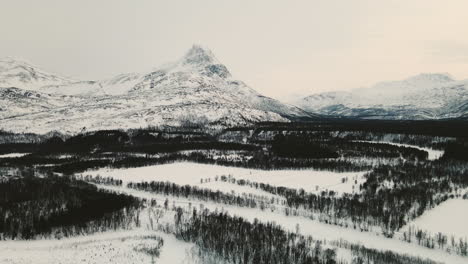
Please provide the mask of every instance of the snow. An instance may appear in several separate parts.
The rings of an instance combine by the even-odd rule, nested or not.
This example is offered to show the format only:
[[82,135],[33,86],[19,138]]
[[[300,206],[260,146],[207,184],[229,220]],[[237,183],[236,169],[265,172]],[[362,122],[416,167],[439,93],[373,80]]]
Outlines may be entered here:
[[432,73],[427,74],[422,74],[398,81],[390,81],[378,83],[371,87],[355,89],[350,91],[338,91],[315,94],[308,96],[296,103],[304,109],[328,115],[349,116],[368,118],[393,119],[430,119],[451,118],[463,116],[466,112],[463,107],[464,103],[468,100],[468,86],[466,81],[456,81],[446,74]]
[[397,146],[401,147],[405,147],[414,148],[419,150],[426,151],[428,154],[428,160],[436,160],[443,156],[444,152],[445,151],[440,150],[436,150],[431,148],[417,146],[415,145],[406,144],[390,142],[386,141],[353,141],[356,142],[375,143],[376,144],[385,144]]
[[436,150],[431,148],[421,147],[414,145],[405,144],[388,142],[381,142],[383,143],[398,146],[400,146],[414,148],[428,152],[428,160],[436,160],[443,156],[444,152],[445,151],[440,150]]
[[[319,192],[327,190],[342,193],[351,193],[359,191],[359,185],[365,181],[364,176],[365,172],[340,173],[327,171],[318,171],[310,169],[294,170],[262,170],[214,165],[201,164],[189,162],[176,162],[176,163],[143,167],[123,169],[101,169],[92,171],[88,171],[82,174],[83,175],[110,177],[121,180],[125,183],[129,182],[156,181],[167,181],[182,185],[192,185],[227,192],[234,191],[238,193],[246,192],[261,195],[270,196],[266,192],[248,187],[239,185],[215,181],[215,177],[223,175],[228,176],[230,175],[237,180],[242,179],[260,183],[299,189],[301,188],[308,192]],[[210,178],[210,182],[201,183],[201,179],[205,180]],[[347,179],[345,183],[341,181]]]
[[151,247],[154,240],[148,237],[154,235],[163,238],[164,242],[159,258],[155,258],[156,263],[170,264],[185,263],[183,264],[198,263],[194,260],[189,258],[186,252],[192,248],[193,244],[180,241],[174,237],[163,233],[140,229],[139,230],[106,232],[85,236],[81,236],[57,240],[51,239],[28,241],[4,241],[0,242],[0,263],[17,264],[27,264],[31,263],[40,264],[65,263],[69,264],[78,263],[111,263],[116,264],[139,263],[152,263],[151,257],[134,249],[142,246]]
[[[7,111],[0,111],[5,118],[0,123],[0,129],[16,132],[46,133],[52,131],[58,131],[66,133],[73,133],[106,129],[125,129],[164,125],[179,126],[188,121],[217,126],[242,126],[264,121],[279,122],[289,122],[284,116],[310,116],[296,107],[283,104],[276,100],[263,96],[243,83],[232,78],[226,67],[218,62],[211,51],[195,46],[182,59],[168,67],[163,67],[141,74],[122,74],[110,79],[99,81],[77,81],[63,80],[57,77],[46,75],[47,82],[34,81],[30,83],[26,80],[19,82],[5,80],[5,87],[14,86],[21,89],[33,89],[36,97],[4,98]],[[13,75],[13,79],[39,71],[33,67],[29,67]],[[57,102],[63,101],[64,95],[68,96],[66,103],[57,108]],[[0,76],[5,72],[0,68]],[[31,111],[29,105],[36,106]],[[40,105],[35,101],[41,101]]]
[[[169,205],[198,207],[202,205],[212,211],[226,211],[233,215],[239,216],[249,221],[259,220],[263,222],[275,222],[287,230],[295,231],[298,223],[301,234],[310,235],[317,239],[323,239],[329,241],[342,239],[353,243],[357,243],[370,248],[393,251],[397,253],[427,258],[444,263],[459,264],[466,263],[467,259],[438,249],[430,249],[396,239],[390,239],[372,232],[363,232],[350,228],[345,228],[326,224],[300,216],[287,216],[280,211],[262,210],[255,208],[247,208],[178,197],[166,196],[122,187],[99,185],[97,187],[148,199],[156,199],[160,205],[169,198]],[[135,245],[143,243],[140,234],[152,234],[152,232],[134,230],[129,233],[111,232],[84,237],[80,237],[60,240],[20,241],[0,242],[0,263],[30,263],[37,258],[41,259],[35,263],[57,263],[61,261],[67,263],[76,263],[80,261],[95,263],[116,263],[149,262],[148,257],[132,250]],[[321,172],[310,170],[287,170],[269,171],[182,162],[177,163],[129,169],[104,169],[85,172],[84,175],[92,175],[109,176],[120,179],[125,182],[132,181],[166,180],[181,184],[187,184],[228,191],[230,187],[230,183],[212,181],[201,184],[199,178],[212,179],[216,176],[229,174],[234,177],[267,181],[271,183],[282,184],[289,184],[293,187],[301,186],[305,188],[318,182],[310,179],[320,179],[320,174],[324,173],[323,184],[328,184],[330,179],[339,180],[343,174],[338,173]],[[442,232],[457,232],[457,234],[466,234],[466,228],[463,220],[466,216],[468,201],[464,200],[451,200],[428,212],[411,224]],[[164,247],[158,263],[189,263],[186,257],[192,245],[175,240],[172,236],[164,236]],[[349,251],[340,248],[337,253],[342,258],[349,259]],[[447,223],[446,229],[436,230],[443,225],[439,223]],[[233,189],[240,192],[239,186],[231,184]],[[284,182],[281,177],[287,177],[292,183]],[[241,191],[253,191],[245,188]],[[141,216],[148,215],[142,212]]]
[[28,62],[21,59],[8,57],[4,58],[0,58],[0,87],[16,87],[25,89],[30,90],[36,90],[43,86],[52,85],[56,85],[68,83],[73,82],[73,80],[69,78],[60,76],[52,73],[48,73],[42,70]]
[[12,158],[21,157],[29,154],[31,153],[10,153],[6,154],[2,154],[1,153],[0,158]]
[[402,230],[406,230],[411,226],[423,230],[431,232],[433,234],[440,232],[449,236],[453,236],[459,239],[459,238],[468,239],[468,200],[460,199],[451,199],[444,202],[432,209],[427,211],[421,216],[406,225]]
[[[457,255],[452,255],[442,250],[432,249],[412,244],[396,239],[389,238],[369,232],[362,232],[349,228],[343,228],[338,226],[330,225],[299,216],[287,216],[283,213],[273,212],[266,210],[262,211],[258,209],[233,206],[209,202],[205,202],[197,203],[197,200],[193,200],[176,197],[165,196],[131,189],[111,186],[100,186],[100,188],[126,193],[133,196],[148,199],[156,199],[161,205],[168,197],[170,205],[174,204],[183,207],[189,204],[194,207],[199,207],[201,203],[203,206],[211,211],[225,211],[232,215],[242,217],[246,220],[252,222],[256,219],[263,222],[273,222],[290,231],[295,232],[297,223],[299,225],[301,234],[313,236],[316,239],[320,239],[329,241],[342,239],[354,243],[360,244],[366,247],[380,250],[391,251],[402,254],[419,257],[424,259],[428,258],[442,263],[459,264],[466,264],[468,259]],[[340,253],[341,257],[347,254]]]

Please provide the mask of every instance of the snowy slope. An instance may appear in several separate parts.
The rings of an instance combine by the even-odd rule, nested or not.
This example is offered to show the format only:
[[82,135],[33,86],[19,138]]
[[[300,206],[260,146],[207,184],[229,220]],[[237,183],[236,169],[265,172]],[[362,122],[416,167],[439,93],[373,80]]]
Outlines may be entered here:
[[[135,128],[162,125],[192,125],[229,126],[247,125],[252,123],[265,121],[286,122],[291,118],[313,117],[312,115],[298,108],[261,95],[241,81],[233,79],[227,68],[219,62],[210,50],[194,45],[181,59],[146,73],[121,74],[111,79],[99,81],[74,81],[48,74],[42,74],[50,77],[47,81],[43,78],[41,82],[23,83],[16,83],[15,92],[35,93],[35,96],[24,96],[20,99],[11,97],[1,97],[0,128],[20,132],[26,131],[42,133],[54,130],[71,133],[87,130],[126,128]],[[35,90],[30,92],[21,89]],[[40,70],[30,70],[36,73]]]
[[312,95],[304,98],[296,104],[307,110],[317,112],[326,115],[343,116],[363,118],[398,119],[431,119],[454,118],[466,116],[468,112],[468,80],[462,81],[457,81],[447,74],[421,74],[401,81],[383,82],[377,84],[371,87],[357,89],[347,92],[332,92]]
[[0,58],[0,87],[16,87],[24,89],[31,90],[39,91],[41,87],[49,85],[61,85],[68,84],[74,82],[74,80],[54,74],[48,73],[29,63],[25,61],[17,59],[6,57],[8,58]]
[[82,99],[78,97],[73,97],[69,96],[48,94],[15,88],[0,88],[0,120],[4,121],[6,119],[12,119],[31,114],[36,113],[49,112],[61,108],[70,106],[80,102]]

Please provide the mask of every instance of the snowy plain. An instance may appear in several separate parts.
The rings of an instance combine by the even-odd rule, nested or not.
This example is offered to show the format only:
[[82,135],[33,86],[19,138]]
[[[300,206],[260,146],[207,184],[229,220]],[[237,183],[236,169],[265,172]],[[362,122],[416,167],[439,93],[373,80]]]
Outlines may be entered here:
[[11,264],[46,264],[65,263],[69,264],[82,263],[111,263],[115,264],[146,263],[154,263],[151,256],[138,250],[140,248],[151,248],[155,243],[151,236],[156,236],[164,239],[164,246],[162,247],[160,256],[155,259],[155,263],[179,264],[194,264],[198,262],[187,255],[193,244],[177,240],[174,236],[163,233],[150,230],[140,229],[133,229],[135,230],[112,231],[56,240],[58,239],[49,239],[29,241],[4,241],[0,242],[0,263]]
[[[282,170],[268,171],[185,162],[128,169],[103,169],[85,172],[83,175],[110,177],[126,182],[153,181],[169,181],[178,184],[186,184],[228,192],[231,189],[238,193],[244,192],[267,196],[266,192],[248,187],[213,180],[216,176],[229,175],[237,179],[246,179],[278,185],[288,184],[288,187],[314,190],[318,184],[322,188],[338,188],[344,177],[362,177],[364,173],[335,173],[323,171],[303,170]],[[372,232],[361,232],[357,230],[325,224],[302,216],[286,216],[283,212],[233,206],[229,205],[150,193],[124,187],[99,185],[97,187],[147,199],[156,199],[160,205],[168,198],[170,205],[185,207],[189,206],[206,208],[212,211],[226,211],[230,214],[242,217],[249,221],[259,220],[263,222],[274,222],[291,231],[295,231],[298,224],[302,234],[329,241],[343,240],[380,250],[389,250],[397,253],[426,258],[443,263],[466,264],[468,259],[463,257],[447,253],[443,250],[430,249],[396,239],[387,238]],[[149,257],[133,250],[135,246],[145,242],[142,237],[137,238],[141,231],[135,230],[123,235],[119,232],[60,240],[20,241],[0,242],[0,263],[116,263],[132,263],[136,260],[151,264]],[[448,221],[447,230],[431,230],[450,233],[450,228],[457,232],[464,228],[463,221],[467,216],[457,218],[455,212],[467,212],[468,200],[450,200],[423,215],[412,223],[422,228],[440,227],[440,221]],[[174,237],[164,237],[165,244],[160,257],[155,263],[192,263],[186,257],[188,250],[194,245],[176,241]],[[339,256],[349,256],[349,250],[339,249]],[[39,256],[41,260],[37,262],[33,261]],[[61,259],[65,255],[71,259]],[[113,254],[105,254],[101,252],[110,252]],[[149,234],[154,231],[144,231]],[[204,184],[199,180],[204,179]]]
[[124,184],[128,182],[159,181],[175,183],[181,185],[189,185],[227,192],[233,191],[237,193],[248,192],[267,196],[272,195],[263,191],[245,186],[215,181],[216,176],[232,176],[237,180],[242,179],[254,182],[299,189],[303,189],[308,192],[334,191],[338,193],[352,193],[359,190],[359,185],[365,181],[364,176],[365,172],[340,173],[327,171],[320,171],[309,169],[287,170],[262,170],[214,165],[201,164],[189,162],[178,162],[169,164],[123,169],[109,169],[107,168],[89,171],[82,174],[84,176],[86,175],[107,177],[122,180]]
[[468,239],[468,200],[464,199],[451,199],[444,202],[432,209],[427,211],[421,216],[406,225],[402,230],[407,230],[410,226],[427,231],[433,234],[440,232],[446,235],[453,236],[457,239]]
[[6,154],[2,154],[1,153],[0,158],[15,158],[24,156],[29,154],[31,153],[10,153]]
[[99,185],[100,188],[128,194],[137,197],[148,199],[155,199],[161,205],[167,198],[170,205],[185,207],[187,206],[208,208],[211,211],[224,211],[229,213],[230,215],[242,217],[246,220],[254,222],[255,218],[262,222],[274,222],[289,231],[295,232],[297,224],[302,235],[310,235],[317,239],[332,241],[344,240],[353,243],[360,244],[366,247],[385,251],[389,250],[394,252],[436,261],[441,263],[454,264],[464,264],[468,263],[468,258],[450,254],[443,250],[431,249],[402,241],[397,239],[387,238],[381,235],[369,232],[361,232],[357,230],[326,224],[300,216],[287,216],[283,213],[275,212],[268,210],[261,210],[254,208],[250,208],[234,206],[224,204],[168,196],[121,187]]

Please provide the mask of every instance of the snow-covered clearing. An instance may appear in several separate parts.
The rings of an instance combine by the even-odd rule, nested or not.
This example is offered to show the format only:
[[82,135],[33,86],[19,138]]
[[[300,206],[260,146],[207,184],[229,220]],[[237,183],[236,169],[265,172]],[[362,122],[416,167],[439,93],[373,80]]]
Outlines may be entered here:
[[180,241],[174,237],[163,233],[139,229],[129,231],[121,231],[107,232],[96,234],[63,239],[53,239],[26,241],[4,241],[0,242],[0,263],[15,264],[29,263],[42,264],[65,263],[69,264],[78,263],[110,263],[117,264],[140,263],[152,263],[152,257],[149,255],[138,250],[140,248],[149,248],[154,247],[155,241],[151,236],[157,236],[163,238],[164,242],[159,258],[155,258],[155,263],[179,264],[184,264],[197,263],[196,260],[190,258],[188,254],[189,250],[193,247],[193,244]]
[[330,241],[342,239],[353,243],[357,243],[367,247],[382,250],[389,250],[397,253],[424,258],[428,258],[438,262],[454,264],[467,264],[468,258],[450,254],[442,250],[430,249],[396,239],[388,238],[368,232],[362,232],[349,228],[343,228],[318,222],[299,216],[287,216],[282,213],[272,212],[269,210],[262,211],[258,209],[233,206],[209,202],[201,202],[197,200],[191,200],[182,198],[165,196],[137,190],[120,187],[98,185],[102,188],[129,194],[138,197],[148,199],[156,199],[160,205],[168,198],[170,206],[175,205],[184,207],[190,204],[195,207],[202,206],[212,211],[216,210],[220,211],[223,210],[228,212],[232,215],[240,216],[252,222],[256,218],[264,222],[274,222],[291,231],[296,231],[296,225],[299,224],[300,232],[305,235],[310,235],[317,239],[322,239]]
[[29,154],[31,153],[10,153],[6,154],[2,154],[1,153],[0,158],[10,158],[21,157]]
[[176,163],[134,168],[124,169],[101,169],[92,171],[88,171],[82,174],[83,176],[87,175],[96,176],[111,177],[122,180],[124,184],[128,182],[157,181],[167,181],[182,185],[190,185],[228,192],[235,191],[237,194],[242,192],[268,196],[269,194],[263,191],[245,186],[239,186],[236,184],[215,181],[216,176],[231,176],[238,180],[243,179],[255,182],[300,189],[301,188],[308,192],[315,192],[327,190],[332,190],[339,193],[351,193],[359,191],[359,185],[366,180],[363,176],[365,172],[340,173],[327,171],[318,171],[309,169],[293,170],[262,170],[214,165],[201,164],[189,162],[178,162]]
[[442,203],[438,206],[425,212],[424,214],[408,224],[401,230],[407,230],[410,226],[436,234],[439,232],[449,236],[454,236],[457,240],[461,238],[465,239],[468,238],[468,200],[460,199],[451,199]]
[[422,147],[414,145],[405,144],[399,143],[390,142],[386,141],[362,141],[358,140],[360,141],[354,141],[357,142],[373,143],[378,144],[385,144],[397,146],[402,147],[406,147],[413,148],[424,151],[428,152],[428,160],[436,160],[440,158],[444,153],[445,152],[441,150],[437,150],[430,148]]

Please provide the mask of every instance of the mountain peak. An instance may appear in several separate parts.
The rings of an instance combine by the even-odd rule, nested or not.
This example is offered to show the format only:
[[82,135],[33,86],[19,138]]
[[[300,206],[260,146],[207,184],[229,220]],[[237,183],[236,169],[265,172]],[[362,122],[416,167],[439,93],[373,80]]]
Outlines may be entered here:
[[185,55],[182,61],[186,64],[219,64],[219,63],[214,55],[211,50],[200,45],[198,45],[194,44],[191,48]]

